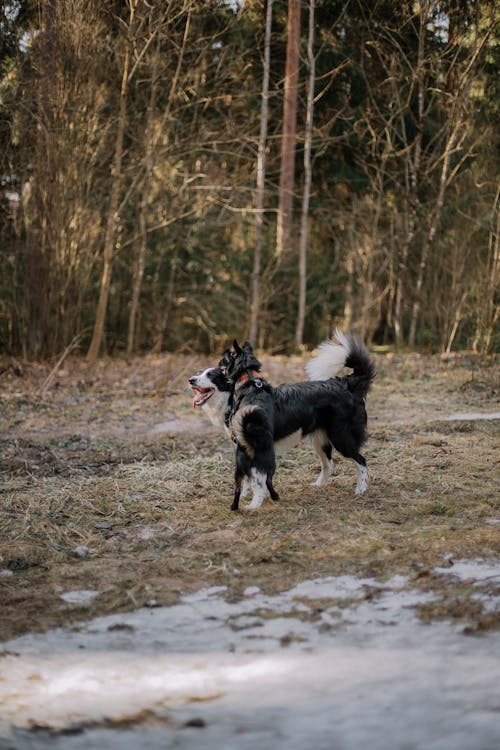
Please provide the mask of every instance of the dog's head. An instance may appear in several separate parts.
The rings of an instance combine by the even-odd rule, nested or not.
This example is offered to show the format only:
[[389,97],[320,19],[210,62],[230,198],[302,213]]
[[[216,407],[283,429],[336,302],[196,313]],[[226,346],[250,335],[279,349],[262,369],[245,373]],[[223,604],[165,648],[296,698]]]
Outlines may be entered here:
[[261,363],[254,354],[251,344],[247,341],[240,347],[237,341],[234,340],[232,349],[226,357],[226,373],[228,378],[235,384],[245,372],[259,372],[261,368]]
[[225,373],[221,367],[208,368],[200,372],[189,378],[189,383],[191,387],[195,392],[193,403],[194,407],[202,407],[215,394],[219,394],[228,400],[232,390],[232,386]]

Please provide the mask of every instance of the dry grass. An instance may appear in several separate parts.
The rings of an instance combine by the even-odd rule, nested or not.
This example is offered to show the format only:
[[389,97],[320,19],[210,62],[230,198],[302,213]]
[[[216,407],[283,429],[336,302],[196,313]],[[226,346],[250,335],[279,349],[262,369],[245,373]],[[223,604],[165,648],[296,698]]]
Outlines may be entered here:
[[[338,460],[335,480],[326,488],[309,488],[318,471],[314,456],[304,447],[279,459],[276,484],[282,499],[277,505],[267,502],[257,513],[230,512],[233,452],[224,437],[210,431],[201,414],[193,416],[185,377],[207,362],[190,356],[167,356],[101,363],[90,371],[79,359],[70,360],[41,399],[41,389],[51,365],[26,368],[21,377],[8,370],[2,374],[4,429],[0,469],[5,480],[0,492],[1,521],[0,578],[3,637],[146,604],[171,603],[182,593],[212,584],[226,584],[230,596],[238,597],[247,585],[257,585],[272,593],[306,578],[347,572],[368,574],[383,578],[396,572],[409,575],[414,585],[442,587],[441,605],[421,611],[423,617],[466,615],[473,631],[494,625],[470,599],[465,585],[440,583],[431,571],[448,553],[457,558],[495,557],[499,551],[499,526],[488,522],[500,516],[498,501],[498,421],[439,421],[443,415],[454,412],[499,410],[497,372],[494,366],[469,357],[440,358],[383,354],[377,356],[379,376],[368,401],[371,437],[365,450],[372,482],[367,496],[354,497],[355,471],[349,461]],[[265,371],[272,383],[302,378],[303,359],[265,358]],[[93,589],[103,592],[87,607],[66,604],[59,596],[63,591]],[[175,434],[151,437],[151,428],[167,420]],[[74,554],[78,547],[89,548],[86,558]]]

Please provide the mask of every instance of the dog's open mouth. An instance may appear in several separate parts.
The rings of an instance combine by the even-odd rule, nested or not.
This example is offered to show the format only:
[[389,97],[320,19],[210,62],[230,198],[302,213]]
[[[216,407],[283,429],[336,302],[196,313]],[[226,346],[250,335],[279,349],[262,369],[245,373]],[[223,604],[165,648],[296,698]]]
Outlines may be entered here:
[[201,406],[208,401],[215,392],[215,388],[203,388],[196,386],[191,386],[196,393],[193,402],[193,407]]

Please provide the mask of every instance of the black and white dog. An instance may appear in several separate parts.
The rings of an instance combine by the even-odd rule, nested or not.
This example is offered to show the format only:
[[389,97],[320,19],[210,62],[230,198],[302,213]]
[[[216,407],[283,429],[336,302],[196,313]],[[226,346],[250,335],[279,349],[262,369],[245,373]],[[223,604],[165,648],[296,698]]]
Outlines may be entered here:
[[[237,509],[240,497],[251,488],[253,500],[246,507],[251,510],[260,507],[268,491],[273,499],[278,499],[272,485],[275,468],[275,452],[293,447],[307,436],[321,461],[321,471],[314,485],[323,485],[329,481],[332,467],[332,448],[356,462],[358,473],[356,494],[363,494],[368,488],[366,462],[359,451],[366,438],[366,413],[364,400],[375,374],[374,365],[361,341],[354,336],[337,331],[335,335],[336,341],[326,341],[320,347],[319,354],[305,365],[310,381],[273,387],[260,376],[261,364],[247,341],[241,348],[235,340],[232,351],[225,351],[219,367],[206,369],[188,380],[195,393],[194,406],[202,406],[214,424],[226,428],[236,444],[235,494],[232,509]],[[354,371],[346,377],[335,377],[345,365]]]

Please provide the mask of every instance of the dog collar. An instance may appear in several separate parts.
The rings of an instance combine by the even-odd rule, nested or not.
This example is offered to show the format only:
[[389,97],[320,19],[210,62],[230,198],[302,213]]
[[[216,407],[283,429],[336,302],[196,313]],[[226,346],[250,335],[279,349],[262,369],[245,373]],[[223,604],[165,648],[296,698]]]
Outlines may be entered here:
[[[243,384],[247,382],[248,381],[250,376],[249,376],[248,372],[244,372],[240,377],[238,382],[242,383]],[[253,371],[251,372],[252,378],[258,377],[259,373],[257,371]]]
[[256,387],[261,388],[263,384],[262,385],[262,380],[258,372],[254,370],[250,374],[246,371],[241,375],[236,384],[238,387],[248,382],[249,380],[255,383]]

